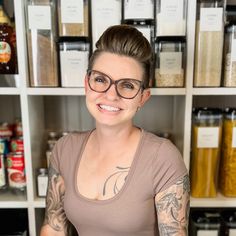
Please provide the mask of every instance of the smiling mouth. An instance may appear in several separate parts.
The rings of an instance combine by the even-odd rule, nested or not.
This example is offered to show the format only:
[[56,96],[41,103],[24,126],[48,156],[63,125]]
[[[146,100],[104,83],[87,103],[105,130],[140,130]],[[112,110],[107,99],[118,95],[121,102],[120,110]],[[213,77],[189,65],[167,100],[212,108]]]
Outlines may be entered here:
[[99,108],[102,108],[100,109],[105,110],[111,112],[116,112],[122,110],[119,108],[106,105],[99,104],[99,106],[98,104]]

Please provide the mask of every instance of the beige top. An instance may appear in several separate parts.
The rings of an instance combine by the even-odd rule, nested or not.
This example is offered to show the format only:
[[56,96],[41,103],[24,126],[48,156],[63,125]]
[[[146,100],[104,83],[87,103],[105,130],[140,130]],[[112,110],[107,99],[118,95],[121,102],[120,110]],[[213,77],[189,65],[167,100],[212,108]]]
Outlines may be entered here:
[[78,190],[76,180],[80,160],[89,136],[91,132],[72,133],[60,139],[54,147],[52,159],[52,166],[60,173],[64,180],[65,184],[65,192],[64,207],[67,217],[73,224],[77,230],[80,236],[158,236],[157,221],[154,200],[155,194],[161,192],[177,182],[182,177],[188,173],[180,154],[176,147],[169,140],[157,136],[143,130],[134,159],[132,163],[125,183],[120,191],[112,198],[105,200],[95,200],[89,199],[81,195]]

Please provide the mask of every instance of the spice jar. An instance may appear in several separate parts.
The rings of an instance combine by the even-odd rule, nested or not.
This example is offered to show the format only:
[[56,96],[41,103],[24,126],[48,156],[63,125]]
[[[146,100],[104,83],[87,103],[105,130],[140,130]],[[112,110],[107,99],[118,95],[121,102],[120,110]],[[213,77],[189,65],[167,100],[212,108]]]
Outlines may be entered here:
[[66,40],[64,39],[63,41],[59,43],[60,53],[60,63],[61,81],[62,87],[84,87],[84,80],[88,66],[89,54],[89,49],[90,47],[88,42],[84,41],[79,41],[79,39],[73,38],[74,39]]
[[232,23],[227,26],[225,32],[224,52],[224,76],[223,85],[226,87],[236,87],[236,22]]
[[185,55],[185,43],[184,41],[177,38],[176,40],[168,38],[165,39],[163,38],[157,41],[155,45],[156,66],[155,71],[155,87],[184,87]]
[[59,0],[58,3],[58,9],[57,7],[58,15],[58,20],[59,36],[81,36],[88,37],[89,35],[89,11],[88,0]]
[[234,108],[227,108],[224,113],[223,129],[222,152],[222,159],[220,167],[220,189],[223,195],[227,196],[228,197],[236,197],[236,181],[235,177],[236,173],[236,109]]
[[224,27],[224,0],[216,0],[212,1],[208,0],[199,0],[198,5],[196,27],[195,57],[194,74],[194,87],[219,87],[221,83],[221,76],[223,49]]
[[92,0],[91,2],[92,16],[92,32],[93,46],[93,50],[95,50],[95,45],[99,38],[105,30],[107,28],[112,25],[119,25],[121,22],[121,0],[102,0],[98,1],[96,0]]
[[186,26],[187,4],[187,0],[157,0],[156,7],[156,36],[185,36],[186,32]]
[[28,0],[27,7],[27,23],[28,51],[29,63],[30,81],[30,85],[34,87],[57,87],[59,83],[58,82],[58,66],[57,57],[56,34],[56,17],[55,0]]
[[38,197],[45,197],[47,192],[48,180],[48,172],[46,168],[40,168],[38,169],[37,178],[37,191]]
[[152,0],[123,0],[123,20],[141,19],[143,20],[150,19],[154,19],[154,1]]
[[221,148],[222,121],[222,110],[215,108],[197,108],[193,110],[193,117],[192,140],[191,169],[190,173],[191,187],[191,195],[198,198],[205,197],[216,197],[217,194],[218,172]]

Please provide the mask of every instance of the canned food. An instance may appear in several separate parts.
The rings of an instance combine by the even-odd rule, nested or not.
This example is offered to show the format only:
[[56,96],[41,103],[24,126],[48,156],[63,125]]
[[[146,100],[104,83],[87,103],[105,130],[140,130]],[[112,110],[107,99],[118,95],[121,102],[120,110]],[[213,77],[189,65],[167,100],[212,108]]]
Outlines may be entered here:
[[6,138],[0,138],[0,154],[4,154],[5,155],[9,152],[8,143],[8,139]]
[[4,189],[6,186],[6,180],[5,171],[4,158],[3,154],[0,154],[0,189]]
[[19,138],[15,138],[11,139],[10,144],[10,148],[11,152],[24,152],[24,147],[23,138],[21,137],[17,137]]
[[5,122],[6,123],[1,123],[0,126],[0,137],[5,138],[10,138],[13,134],[12,130],[9,124]]
[[7,165],[8,177],[9,187],[18,189],[23,190],[26,186],[25,166],[24,161],[24,154],[21,152],[12,152],[7,155]]

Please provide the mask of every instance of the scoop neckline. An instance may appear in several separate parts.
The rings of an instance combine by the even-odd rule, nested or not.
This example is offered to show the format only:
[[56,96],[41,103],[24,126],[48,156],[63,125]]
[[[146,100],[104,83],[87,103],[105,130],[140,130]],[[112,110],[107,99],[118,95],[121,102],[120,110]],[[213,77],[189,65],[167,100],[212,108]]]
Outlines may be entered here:
[[117,194],[110,198],[102,200],[91,199],[86,197],[80,193],[78,186],[77,179],[79,168],[80,162],[87,143],[90,136],[95,129],[92,130],[87,133],[82,145],[81,150],[79,153],[78,159],[76,163],[76,169],[74,175],[75,181],[75,185],[74,185],[77,196],[79,198],[85,202],[93,204],[103,205],[114,201],[120,198],[127,188],[129,184],[131,181],[133,175],[136,168],[136,165],[140,156],[140,150],[142,145],[144,134],[145,133],[143,129],[138,127],[139,128],[141,132],[140,137],[134,156],[132,163],[125,182],[120,190]]

